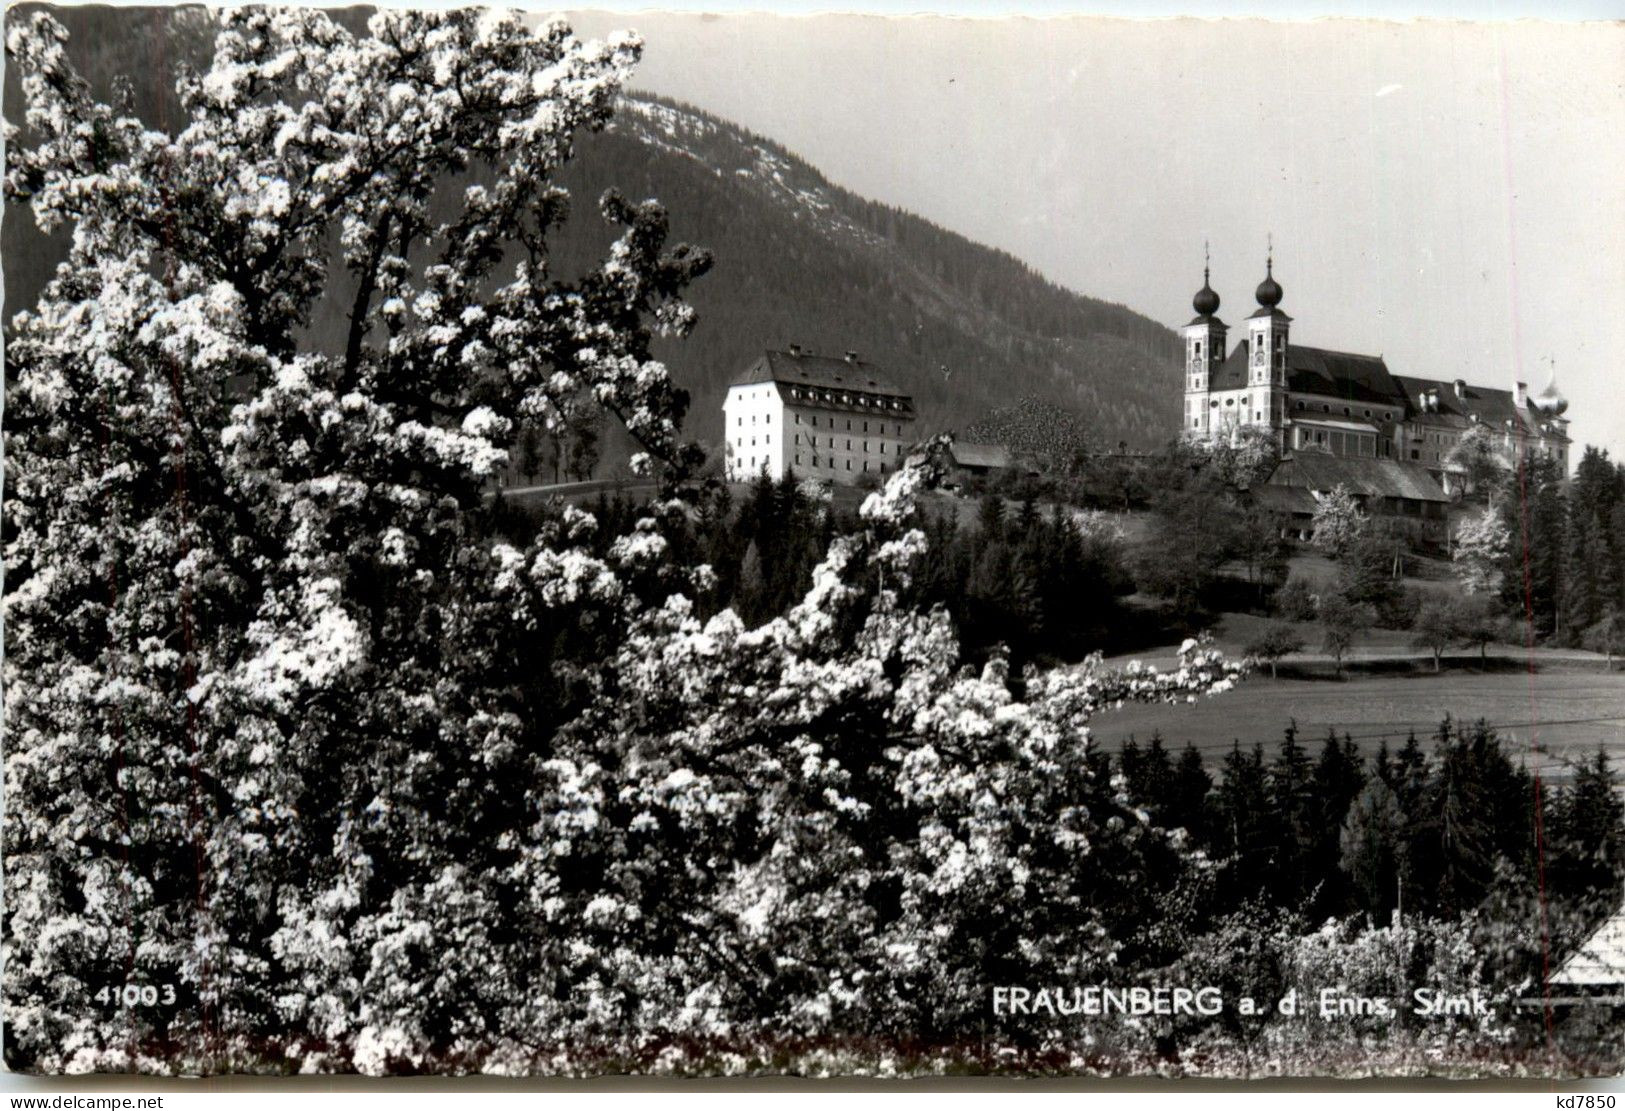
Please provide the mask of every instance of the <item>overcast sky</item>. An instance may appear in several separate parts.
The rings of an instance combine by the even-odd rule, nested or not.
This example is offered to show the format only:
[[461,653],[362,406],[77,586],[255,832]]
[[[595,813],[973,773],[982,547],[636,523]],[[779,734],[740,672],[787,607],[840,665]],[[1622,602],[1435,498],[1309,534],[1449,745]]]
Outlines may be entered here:
[[584,34],[631,26],[647,39],[635,86],[679,98],[775,139],[856,193],[904,207],[973,239],[1006,249],[1076,291],[1120,302],[1175,327],[1187,322],[1208,239],[1222,315],[1235,327],[1252,311],[1270,233],[1295,341],[1385,357],[1394,372],[1508,387],[1519,376],[1539,391],[1555,359],[1559,385],[1572,400],[1573,435],[1625,457],[1625,25],[1148,21],[1060,18],[963,19],[868,16],[699,15],[595,12],[570,17]]

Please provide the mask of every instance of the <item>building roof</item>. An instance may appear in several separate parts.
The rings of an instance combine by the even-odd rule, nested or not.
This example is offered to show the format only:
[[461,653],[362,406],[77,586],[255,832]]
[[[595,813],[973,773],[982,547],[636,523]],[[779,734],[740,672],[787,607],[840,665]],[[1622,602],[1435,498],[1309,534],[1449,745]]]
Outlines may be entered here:
[[[1484,424],[1498,431],[1504,431],[1509,420],[1526,433],[1539,436],[1548,420],[1527,400],[1522,410],[1517,406],[1513,392],[1465,383],[1459,397],[1454,383],[1407,376],[1395,376],[1407,396],[1411,411],[1411,419],[1419,424],[1460,429],[1476,423]],[[1437,408],[1424,410],[1419,399],[1431,390],[1437,393]]]
[[820,388],[840,389],[909,400],[909,395],[881,374],[875,365],[861,359],[819,355],[804,351],[768,350],[729,382],[730,386],[772,382],[807,385]]
[[1009,448],[1004,445],[965,443],[955,441],[948,449],[956,465],[971,467],[984,467],[993,469],[1010,468],[1013,464],[1013,457]]
[[1366,421],[1338,419],[1306,412],[1302,414],[1293,414],[1293,424],[1371,434],[1379,434],[1379,430],[1373,423]]
[[1450,500],[1429,472],[1419,465],[1396,460],[1332,455],[1328,453],[1300,450],[1281,462],[1267,480],[1268,485],[1296,487],[1311,491],[1328,492],[1341,485],[1358,496],[1403,498],[1418,501],[1446,503]]
[[[1290,392],[1314,394],[1353,401],[1404,407],[1404,395],[1381,358],[1321,349],[1289,342],[1287,346],[1287,384]],[[1238,389],[1248,385],[1248,343],[1242,339],[1214,375],[1210,388],[1214,390]]]
[[1292,514],[1313,515],[1318,509],[1318,503],[1309,490],[1302,487],[1266,483],[1250,486],[1250,493],[1255,505],[1268,511]]
[[1341,352],[1288,344],[1288,389],[1294,392],[1314,394],[1348,400],[1404,407],[1403,393],[1381,357]]
[[1621,907],[1576,951],[1565,960],[1549,981],[1552,986],[1614,986],[1625,985],[1625,907]]

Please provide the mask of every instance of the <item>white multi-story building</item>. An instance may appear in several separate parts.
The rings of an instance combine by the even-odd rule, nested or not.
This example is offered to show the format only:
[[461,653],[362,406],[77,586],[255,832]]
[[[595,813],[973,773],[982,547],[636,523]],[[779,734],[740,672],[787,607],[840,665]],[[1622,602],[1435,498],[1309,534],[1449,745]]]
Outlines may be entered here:
[[748,481],[764,473],[776,480],[789,473],[846,484],[855,483],[865,475],[885,476],[898,468],[914,438],[915,413],[912,399],[851,351],[842,358],[816,355],[793,345],[786,351],[768,350],[730,384],[724,404],[726,475],[732,481]]

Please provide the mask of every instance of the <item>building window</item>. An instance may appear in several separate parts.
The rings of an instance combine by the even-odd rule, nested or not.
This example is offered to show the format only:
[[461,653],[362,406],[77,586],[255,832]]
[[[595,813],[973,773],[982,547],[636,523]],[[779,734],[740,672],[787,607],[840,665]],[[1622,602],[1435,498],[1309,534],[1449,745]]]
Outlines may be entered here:
[[845,468],[848,472],[852,470],[852,462],[849,458],[845,463]]
[[743,417],[741,416],[737,418],[738,426],[742,427],[743,423]]
[[884,440],[879,443],[879,454],[886,454],[886,444]]
[[833,449],[834,443],[834,439],[831,435],[828,439],[828,447]]
[[771,441],[771,435],[764,435],[764,445],[770,445]]
[[771,423],[771,413],[764,414],[764,423],[769,424]]
[[846,450],[850,451],[852,448],[852,443],[851,439],[846,439]]
[[869,462],[864,460],[863,467],[864,472],[868,472],[869,468]]
[[849,418],[846,422],[846,431],[851,431],[852,423]]
[[1193,419],[1192,424],[1193,428],[1199,427],[1199,423],[1200,423],[1198,419]]
[[866,433],[869,431],[869,425],[867,421],[864,421],[862,430]]
[[795,463],[797,466],[801,466],[801,458],[800,454],[795,454]]
[[866,453],[868,453],[870,448],[870,443],[867,439],[862,442],[862,450]]

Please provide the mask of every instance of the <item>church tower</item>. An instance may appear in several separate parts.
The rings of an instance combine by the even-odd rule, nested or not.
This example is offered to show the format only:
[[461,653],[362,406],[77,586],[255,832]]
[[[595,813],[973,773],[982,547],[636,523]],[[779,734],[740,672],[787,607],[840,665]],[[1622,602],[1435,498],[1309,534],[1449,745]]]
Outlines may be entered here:
[[1218,294],[1211,288],[1208,260],[1204,249],[1204,285],[1193,298],[1193,307],[1198,315],[1184,328],[1186,369],[1184,434],[1189,438],[1204,439],[1211,435],[1209,395],[1213,372],[1217,370],[1224,358],[1227,327],[1216,315],[1220,302]]
[[1248,319],[1248,378],[1247,411],[1242,423],[1265,427],[1272,431],[1279,447],[1285,444],[1287,380],[1287,349],[1291,318],[1278,308],[1283,296],[1283,289],[1273,277],[1273,248],[1267,253],[1266,278],[1257,288],[1256,298],[1260,307]]

